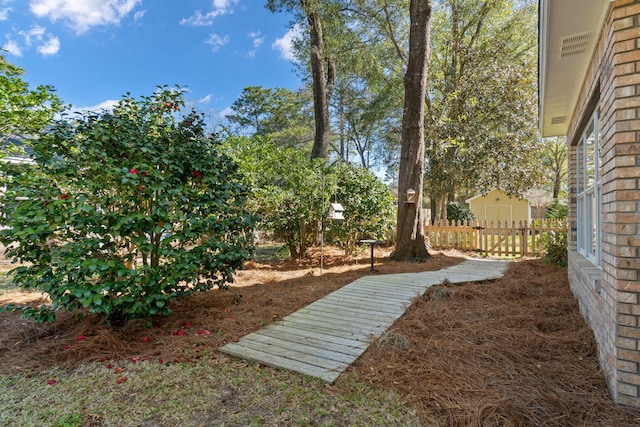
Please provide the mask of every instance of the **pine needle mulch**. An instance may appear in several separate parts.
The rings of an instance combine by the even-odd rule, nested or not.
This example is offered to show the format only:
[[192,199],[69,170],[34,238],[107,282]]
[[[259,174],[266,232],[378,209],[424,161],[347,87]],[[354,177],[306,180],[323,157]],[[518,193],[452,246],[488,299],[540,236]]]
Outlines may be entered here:
[[580,314],[577,303],[569,290],[566,269],[544,263],[540,260],[522,260],[512,264],[502,279],[492,282],[457,285],[443,284],[432,288],[412,306],[398,322],[352,366],[361,379],[372,384],[397,389],[421,409],[422,416],[429,425],[456,426],[621,426],[640,425],[640,412],[619,407],[613,404],[602,374],[599,369],[593,336]]

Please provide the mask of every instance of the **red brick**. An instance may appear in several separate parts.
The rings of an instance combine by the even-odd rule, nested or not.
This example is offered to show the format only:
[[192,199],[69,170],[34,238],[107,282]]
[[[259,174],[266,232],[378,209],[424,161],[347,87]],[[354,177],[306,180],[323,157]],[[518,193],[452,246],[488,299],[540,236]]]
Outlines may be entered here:
[[[634,15],[640,14],[640,4],[635,4],[630,0],[625,1],[621,1],[617,2],[614,6],[616,7],[613,12],[612,16],[613,20],[616,20]],[[623,7],[618,7],[627,3],[633,3],[629,6]]]
[[618,257],[636,258],[637,256],[637,248],[634,247],[616,246],[614,248],[614,254]]
[[616,398],[616,403],[623,406],[636,407],[640,406],[640,403],[638,399],[638,387],[635,387],[635,392],[631,395],[630,389],[631,385],[627,385],[625,389],[621,386],[625,385],[621,383],[618,387],[618,392]]
[[637,270],[621,270],[617,270],[617,276],[616,289],[627,292],[640,292],[640,282],[634,278],[630,278],[622,277],[625,275],[619,273],[628,272],[630,277],[637,277]]
[[[636,201],[640,200],[640,193],[636,190],[621,190],[616,192],[615,196],[616,200],[629,201]],[[628,233],[621,233],[624,234],[630,234]],[[635,230],[634,232],[631,234],[635,234]]]
[[[613,163],[612,167],[618,168],[619,167],[625,167],[636,166],[637,160],[637,155],[633,154],[629,155],[625,155],[625,156],[620,155],[613,158]],[[636,169],[640,171],[640,168]]]
[[634,178],[634,180],[640,177],[640,167],[631,167],[621,168],[619,167],[613,170],[613,176],[616,178]]
[[616,363],[616,368],[622,371],[630,373],[638,373],[638,364],[633,362],[622,361],[618,360]]
[[632,269],[639,269],[640,267],[640,259],[624,258],[617,258],[614,263],[615,268]]
[[633,17],[624,17],[626,18],[619,19],[613,22],[613,27],[614,31],[617,31],[629,28],[634,26]]
[[616,120],[620,121],[625,120],[633,120],[637,118],[636,110],[637,109],[634,108],[630,109],[624,109],[616,111]]
[[[629,327],[638,327],[637,316],[626,315],[618,314],[616,317],[617,324]],[[637,349],[637,340],[621,337],[616,337],[616,346],[619,347],[629,349]]]
[[640,385],[640,375],[624,372],[619,372],[618,376],[618,380],[621,382],[628,384],[637,385],[635,386]]
[[[640,84],[640,76],[636,74],[626,75],[616,77],[614,83],[615,87],[619,87]],[[616,64],[620,64],[640,61],[640,50],[634,51],[622,54],[616,55]]]
[[[625,37],[618,40],[616,37],[616,41],[614,45],[614,53],[618,56],[625,54],[625,53],[632,52],[636,50],[636,38],[628,38],[628,31],[637,32],[635,29],[624,31],[618,34],[624,33],[622,37]],[[624,63],[628,63],[631,61],[617,61],[616,64]]]

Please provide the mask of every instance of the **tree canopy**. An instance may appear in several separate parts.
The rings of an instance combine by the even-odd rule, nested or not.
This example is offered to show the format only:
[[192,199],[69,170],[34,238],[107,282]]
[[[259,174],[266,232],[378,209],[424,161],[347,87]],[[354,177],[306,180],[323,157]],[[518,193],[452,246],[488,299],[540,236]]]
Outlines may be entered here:
[[[510,0],[441,0],[434,3],[432,25],[432,56],[425,98],[425,179],[433,214],[446,213],[445,206],[455,195],[482,192],[500,188],[514,195],[521,195],[527,190],[540,184],[542,167],[539,153],[542,148],[536,127],[537,11],[535,2]],[[297,23],[302,25],[307,43],[296,43],[299,70],[307,82],[314,81],[310,57],[309,28],[305,13],[311,7],[321,15],[323,27],[323,53],[330,61],[335,71],[334,87],[330,100],[332,135],[330,146],[334,156],[372,168],[386,167],[394,182],[400,161],[401,120],[403,111],[403,81],[409,49],[409,0],[307,1],[301,2],[272,0],[267,3],[274,11],[286,10],[294,12]]]
[[62,111],[64,107],[61,100],[56,96],[54,86],[42,85],[30,90],[28,83],[22,78],[23,70],[9,63],[4,57],[0,54],[0,148],[0,156],[5,153],[8,148],[8,142],[17,138],[24,140],[39,135],[48,125],[56,114]]

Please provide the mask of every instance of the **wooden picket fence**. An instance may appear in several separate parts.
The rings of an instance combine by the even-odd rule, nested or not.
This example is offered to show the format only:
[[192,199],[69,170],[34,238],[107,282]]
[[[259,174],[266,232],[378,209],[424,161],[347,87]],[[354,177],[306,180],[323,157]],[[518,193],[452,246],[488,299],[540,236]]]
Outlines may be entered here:
[[446,220],[439,220],[435,224],[425,226],[425,237],[431,248],[438,249],[456,249],[468,251],[476,251],[486,255],[515,257],[530,256],[540,256],[544,250],[542,237],[545,233],[562,231],[567,232],[566,222],[557,220],[538,220],[513,222],[474,221],[467,224],[460,222],[450,222]]

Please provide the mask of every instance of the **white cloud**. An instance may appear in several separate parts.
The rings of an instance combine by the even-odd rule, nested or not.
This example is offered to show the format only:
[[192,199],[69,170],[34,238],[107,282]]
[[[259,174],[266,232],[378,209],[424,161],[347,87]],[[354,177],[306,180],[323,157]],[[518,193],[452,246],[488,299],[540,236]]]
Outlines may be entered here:
[[30,47],[35,42],[41,41],[47,30],[43,27],[37,25],[33,27],[28,31],[21,31],[17,34],[23,36],[25,44]]
[[253,47],[256,48],[260,47],[263,43],[265,39],[265,37],[260,37],[262,33],[258,32],[251,32],[250,31],[249,36],[253,41]]
[[6,21],[8,18],[9,12],[13,11],[12,10],[11,8],[1,8],[0,11],[0,21]]
[[250,58],[256,57],[255,56],[259,47],[264,43],[265,37],[261,37],[261,33],[259,31],[257,32],[251,32],[247,35],[252,39],[252,44],[254,49],[247,52],[246,56]]
[[88,31],[91,27],[112,24],[119,24],[123,17],[130,13],[141,0],[30,0],[30,9],[37,17],[47,17],[53,21],[62,20],[75,29],[78,34]]
[[209,94],[204,97],[198,100],[197,102],[201,104],[207,104],[211,102],[212,96],[213,95]]
[[41,44],[37,49],[40,54],[44,56],[48,56],[55,55],[60,49],[60,42],[58,38],[54,36],[49,36],[49,39]]
[[76,107],[72,108],[71,113],[80,113],[95,112],[112,111],[119,101],[115,100],[106,100],[94,106],[84,107]]
[[210,34],[209,38],[205,41],[206,44],[210,44],[212,47],[213,52],[216,52],[229,42],[230,38],[227,34],[223,37],[218,36],[220,35],[214,34]]
[[272,49],[276,50],[280,52],[280,57],[289,61],[296,62],[297,60],[294,55],[293,50],[293,44],[296,39],[300,39],[303,35],[301,27],[298,25],[294,25],[284,36],[276,40],[272,45]]
[[22,55],[22,51],[19,46],[15,41],[9,40],[2,47],[2,49],[15,56],[21,57]]
[[212,10],[204,14],[203,14],[201,10],[197,10],[191,17],[180,20],[180,24],[184,25],[199,26],[208,26],[213,24],[214,18],[221,15],[234,13],[232,7],[240,0],[214,0],[212,6]]
[[0,0],[0,21],[4,21],[8,20],[9,11],[10,13],[14,10],[10,7],[7,6],[13,2],[13,0]]
[[47,32],[46,28],[37,25],[26,31],[19,31],[18,35],[22,37],[23,41],[22,46],[14,41],[7,42],[11,49],[5,49],[11,52],[18,52],[14,55],[21,56],[22,54],[22,47],[30,48],[34,46],[39,53],[44,56],[49,56],[57,54],[61,46],[60,42],[57,36]]
[[143,18],[146,12],[146,10],[141,10],[143,11],[139,11],[135,12],[133,18],[134,22],[137,22]]

